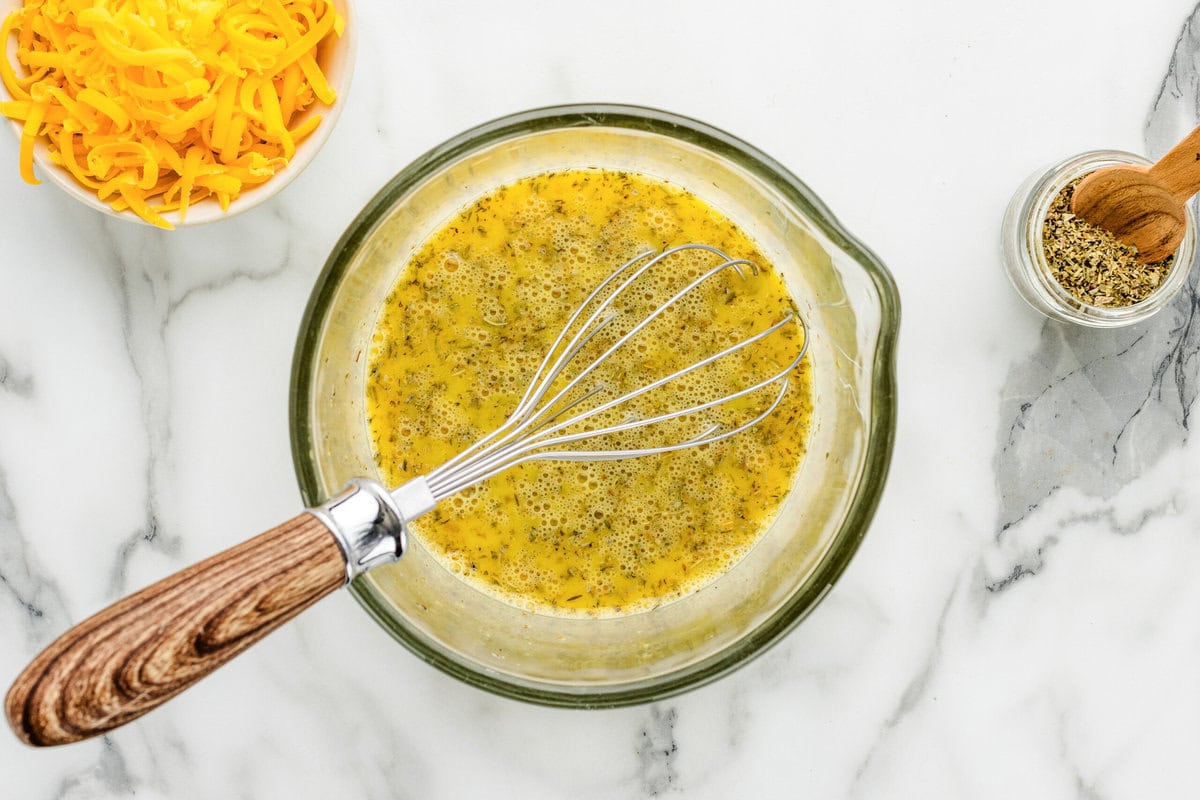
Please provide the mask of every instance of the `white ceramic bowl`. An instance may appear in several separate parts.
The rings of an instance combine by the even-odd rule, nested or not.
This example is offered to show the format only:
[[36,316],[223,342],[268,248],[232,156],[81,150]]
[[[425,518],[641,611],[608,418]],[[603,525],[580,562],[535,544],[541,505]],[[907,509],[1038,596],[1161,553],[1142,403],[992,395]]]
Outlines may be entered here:
[[[295,179],[313,160],[330,135],[345,104],[354,66],[357,44],[357,34],[352,0],[334,0],[334,5],[345,20],[344,31],[336,46],[322,50],[319,60],[328,81],[337,93],[337,101],[330,107],[317,100],[299,119],[315,113],[323,114],[322,122],[313,133],[297,144],[295,153],[286,168],[264,183],[244,190],[231,202],[227,211],[223,211],[216,201],[207,199],[189,207],[185,220],[180,220],[177,212],[162,213],[163,217],[177,227],[195,226],[226,218],[259,206],[274,196]],[[141,224],[150,224],[131,211],[117,211],[75,180],[69,172],[51,161],[44,140],[39,139],[35,146],[35,175],[44,182],[52,183],[83,204],[109,216]],[[23,4],[23,0],[0,0],[0,14],[5,17]],[[16,39],[11,35],[5,45],[5,54],[11,64],[15,64]],[[21,124],[1,117],[20,140]],[[0,101],[13,99],[0,81]],[[16,163],[0,166],[10,174],[16,173]]]

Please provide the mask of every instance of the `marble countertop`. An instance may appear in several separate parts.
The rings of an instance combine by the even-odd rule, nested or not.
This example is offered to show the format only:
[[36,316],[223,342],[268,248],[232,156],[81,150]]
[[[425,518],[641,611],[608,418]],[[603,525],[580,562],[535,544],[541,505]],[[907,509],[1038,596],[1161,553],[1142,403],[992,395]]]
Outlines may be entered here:
[[300,503],[288,448],[287,385],[293,342],[308,293],[333,243],[366,200],[410,159],[466,127],[527,107],[594,100],[655,106],[711,122],[767,151],[807,182],[894,273],[902,295],[899,426],[889,484],[868,537],[844,576],[809,619],[770,652],[717,683],[663,703],[610,711],[553,711],[491,696],[446,677],[402,649],[340,592],[162,709],[97,741],[35,751],[0,733],[0,796],[7,798],[560,798],[733,797],[1156,798],[1200,795],[1200,579],[1200,446],[1190,441],[1200,373],[1196,274],[1176,303],[1149,323],[1112,333],[1065,328],[1030,311],[1006,282],[998,256],[1000,215],[1017,184],[1037,167],[1087,149],[1116,148],[1158,155],[1200,120],[1200,14],[1188,0],[1164,0],[1138,9],[1110,0],[880,3],[644,3],[431,3],[360,0],[360,64],[339,126],[315,163],[270,204],[214,226],[166,233],[101,217],[51,187],[21,184],[13,136],[0,142],[0,432],[0,682],[4,685],[55,635],[117,597],[293,514]]

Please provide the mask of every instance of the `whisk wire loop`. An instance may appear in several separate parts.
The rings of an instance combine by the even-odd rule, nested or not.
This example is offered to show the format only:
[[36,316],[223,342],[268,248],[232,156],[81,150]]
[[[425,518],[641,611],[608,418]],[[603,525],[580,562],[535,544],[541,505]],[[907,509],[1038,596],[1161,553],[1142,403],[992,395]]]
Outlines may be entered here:
[[[724,270],[732,269],[745,280],[744,266],[757,275],[758,267],[748,260],[732,258],[717,248],[702,244],[686,244],[658,252],[643,252],[625,262],[598,285],[572,313],[539,365],[516,408],[503,424],[424,477],[433,496],[440,499],[465,489],[511,467],[536,460],[610,460],[659,454],[714,443],[733,437],[765,420],[781,404],[789,386],[788,376],[805,357],[809,344],[809,329],[803,318],[790,311],[778,322],[711,355],[574,415],[566,415],[609,387],[597,385],[574,399],[566,400],[602,363],[688,294]],[[742,350],[794,323],[799,323],[804,341],[798,354],[784,368],[744,388],[707,401],[644,418],[632,417],[594,429],[568,430]],[[543,402],[556,381],[599,332],[619,316],[612,308],[614,302],[649,270],[673,256],[692,249],[717,255],[722,262],[701,274],[654,309],[579,370],[548,401]],[[592,450],[570,449],[578,442],[652,426],[717,408],[776,384],[780,386],[769,406],[749,420],[726,430],[716,423],[684,440],[663,445]],[[619,281],[618,286],[599,302],[572,336],[572,329],[609,286]]]
[[[653,251],[645,251],[628,260],[597,285],[578,307],[574,310],[549,348],[531,379],[521,400],[503,424],[439,467],[430,477],[454,467],[474,453],[498,439],[505,441],[515,434],[511,429],[522,424],[564,369],[595,335],[618,316],[609,310],[614,300],[650,269],[674,255],[690,250],[705,251],[721,257],[724,262],[716,271],[732,266],[743,277],[740,266],[747,263],[756,273],[758,267],[743,260],[736,262],[719,249],[706,244],[690,243],[669,248],[657,254]],[[646,262],[625,279],[592,313],[561,352],[560,347],[576,322],[604,290],[628,270],[643,261]],[[670,305],[669,301],[655,313],[660,313]]]

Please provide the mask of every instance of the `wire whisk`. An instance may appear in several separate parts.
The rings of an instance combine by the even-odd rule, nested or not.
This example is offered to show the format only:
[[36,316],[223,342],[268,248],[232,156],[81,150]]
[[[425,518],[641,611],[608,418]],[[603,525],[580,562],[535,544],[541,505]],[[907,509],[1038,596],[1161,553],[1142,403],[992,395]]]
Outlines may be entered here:
[[[600,383],[571,398],[603,363],[686,296],[727,269],[748,280],[747,272],[758,274],[758,267],[749,260],[734,258],[710,245],[691,243],[656,252],[643,252],[625,262],[600,283],[572,313],[533,375],[523,397],[505,423],[423,477],[435,501],[464,490],[518,464],[539,460],[588,461],[642,457],[710,444],[731,438],[763,421],[779,406],[789,388],[789,375],[804,358],[809,345],[808,325],[791,309],[770,326],[723,349],[607,401],[588,408],[585,403],[609,388]],[[799,326],[802,332],[800,349],[789,364],[751,385],[708,401],[643,418],[632,416],[624,421],[583,430],[573,430],[638,398],[749,347],[789,326]],[[651,270],[687,251],[702,251],[716,256],[720,262],[677,291],[599,353],[580,366],[574,363],[592,340],[619,317],[613,305]],[[602,449],[575,449],[581,442],[656,425],[715,409],[774,384],[779,387],[772,401],[758,415],[727,429],[713,423],[684,440],[655,446]],[[567,369],[574,366],[579,368],[556,392],[550,393]]]

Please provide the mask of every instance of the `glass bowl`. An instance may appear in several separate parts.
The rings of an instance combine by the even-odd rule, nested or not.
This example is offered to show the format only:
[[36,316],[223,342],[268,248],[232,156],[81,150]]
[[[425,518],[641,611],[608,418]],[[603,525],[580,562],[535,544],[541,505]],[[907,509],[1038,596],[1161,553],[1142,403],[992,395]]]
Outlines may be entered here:
[[1004,263],[1010,280],[1020,296],[1032,307],[1052,319],[1097,328],[1116,328],[1145,320],[1166,306],[1186,283],[1195,250],[1197,234],[1195,217],[1190,204],[1186,204],[1187,222],[1184,238],[1175,254],[1175,260],[1165,281],[1143,300],[1124,307],[1102,307],[1084,303],[1069,293],[1055,280],[1046,260],[1042,243],[1043,223],[1052,203],[1062,189],[1075,180],[1103,167],[1127,164],[1150,166],[1153,162],[1135,154],[1119,151],[1100,150],[1086,152],[1034,173],[1018,189],[1007,208],[1002,227],[1002,242]]
[[747,231],[782,273],[812,331],[814,414],[807,455],[778,517],[755,547],[729,572],[686,598],[637,614],[593,620],[533,614],[493,598],[456,578],[415,539],[402,560],[359,577],[349,588],[378,623],[420,657],[468,683],[499,694],[550,705],[597,708],[651,701],[709,682],[765,650],[798,623],[830,589],[863,538],[883,488],[892,450],[896,409],[894,363],[899,312],[897,290],[885,266],[842,228],[810,190],[764,153],[711,126],[661,111],[614,105],[577,105],[515,114],[474,128],[431,150],[395,176],[366,206],[337,243],[311,296],[296,345],[290,401],[293,454],[301,491],[310,506],[337,492],[352,475],[379,479],[366,424],[364,378],[369,341],[383,302],[410,254],[448,219],[479,196],[522,177],[559,169],[597,167],[639,172],[666,179],[700,196]]

